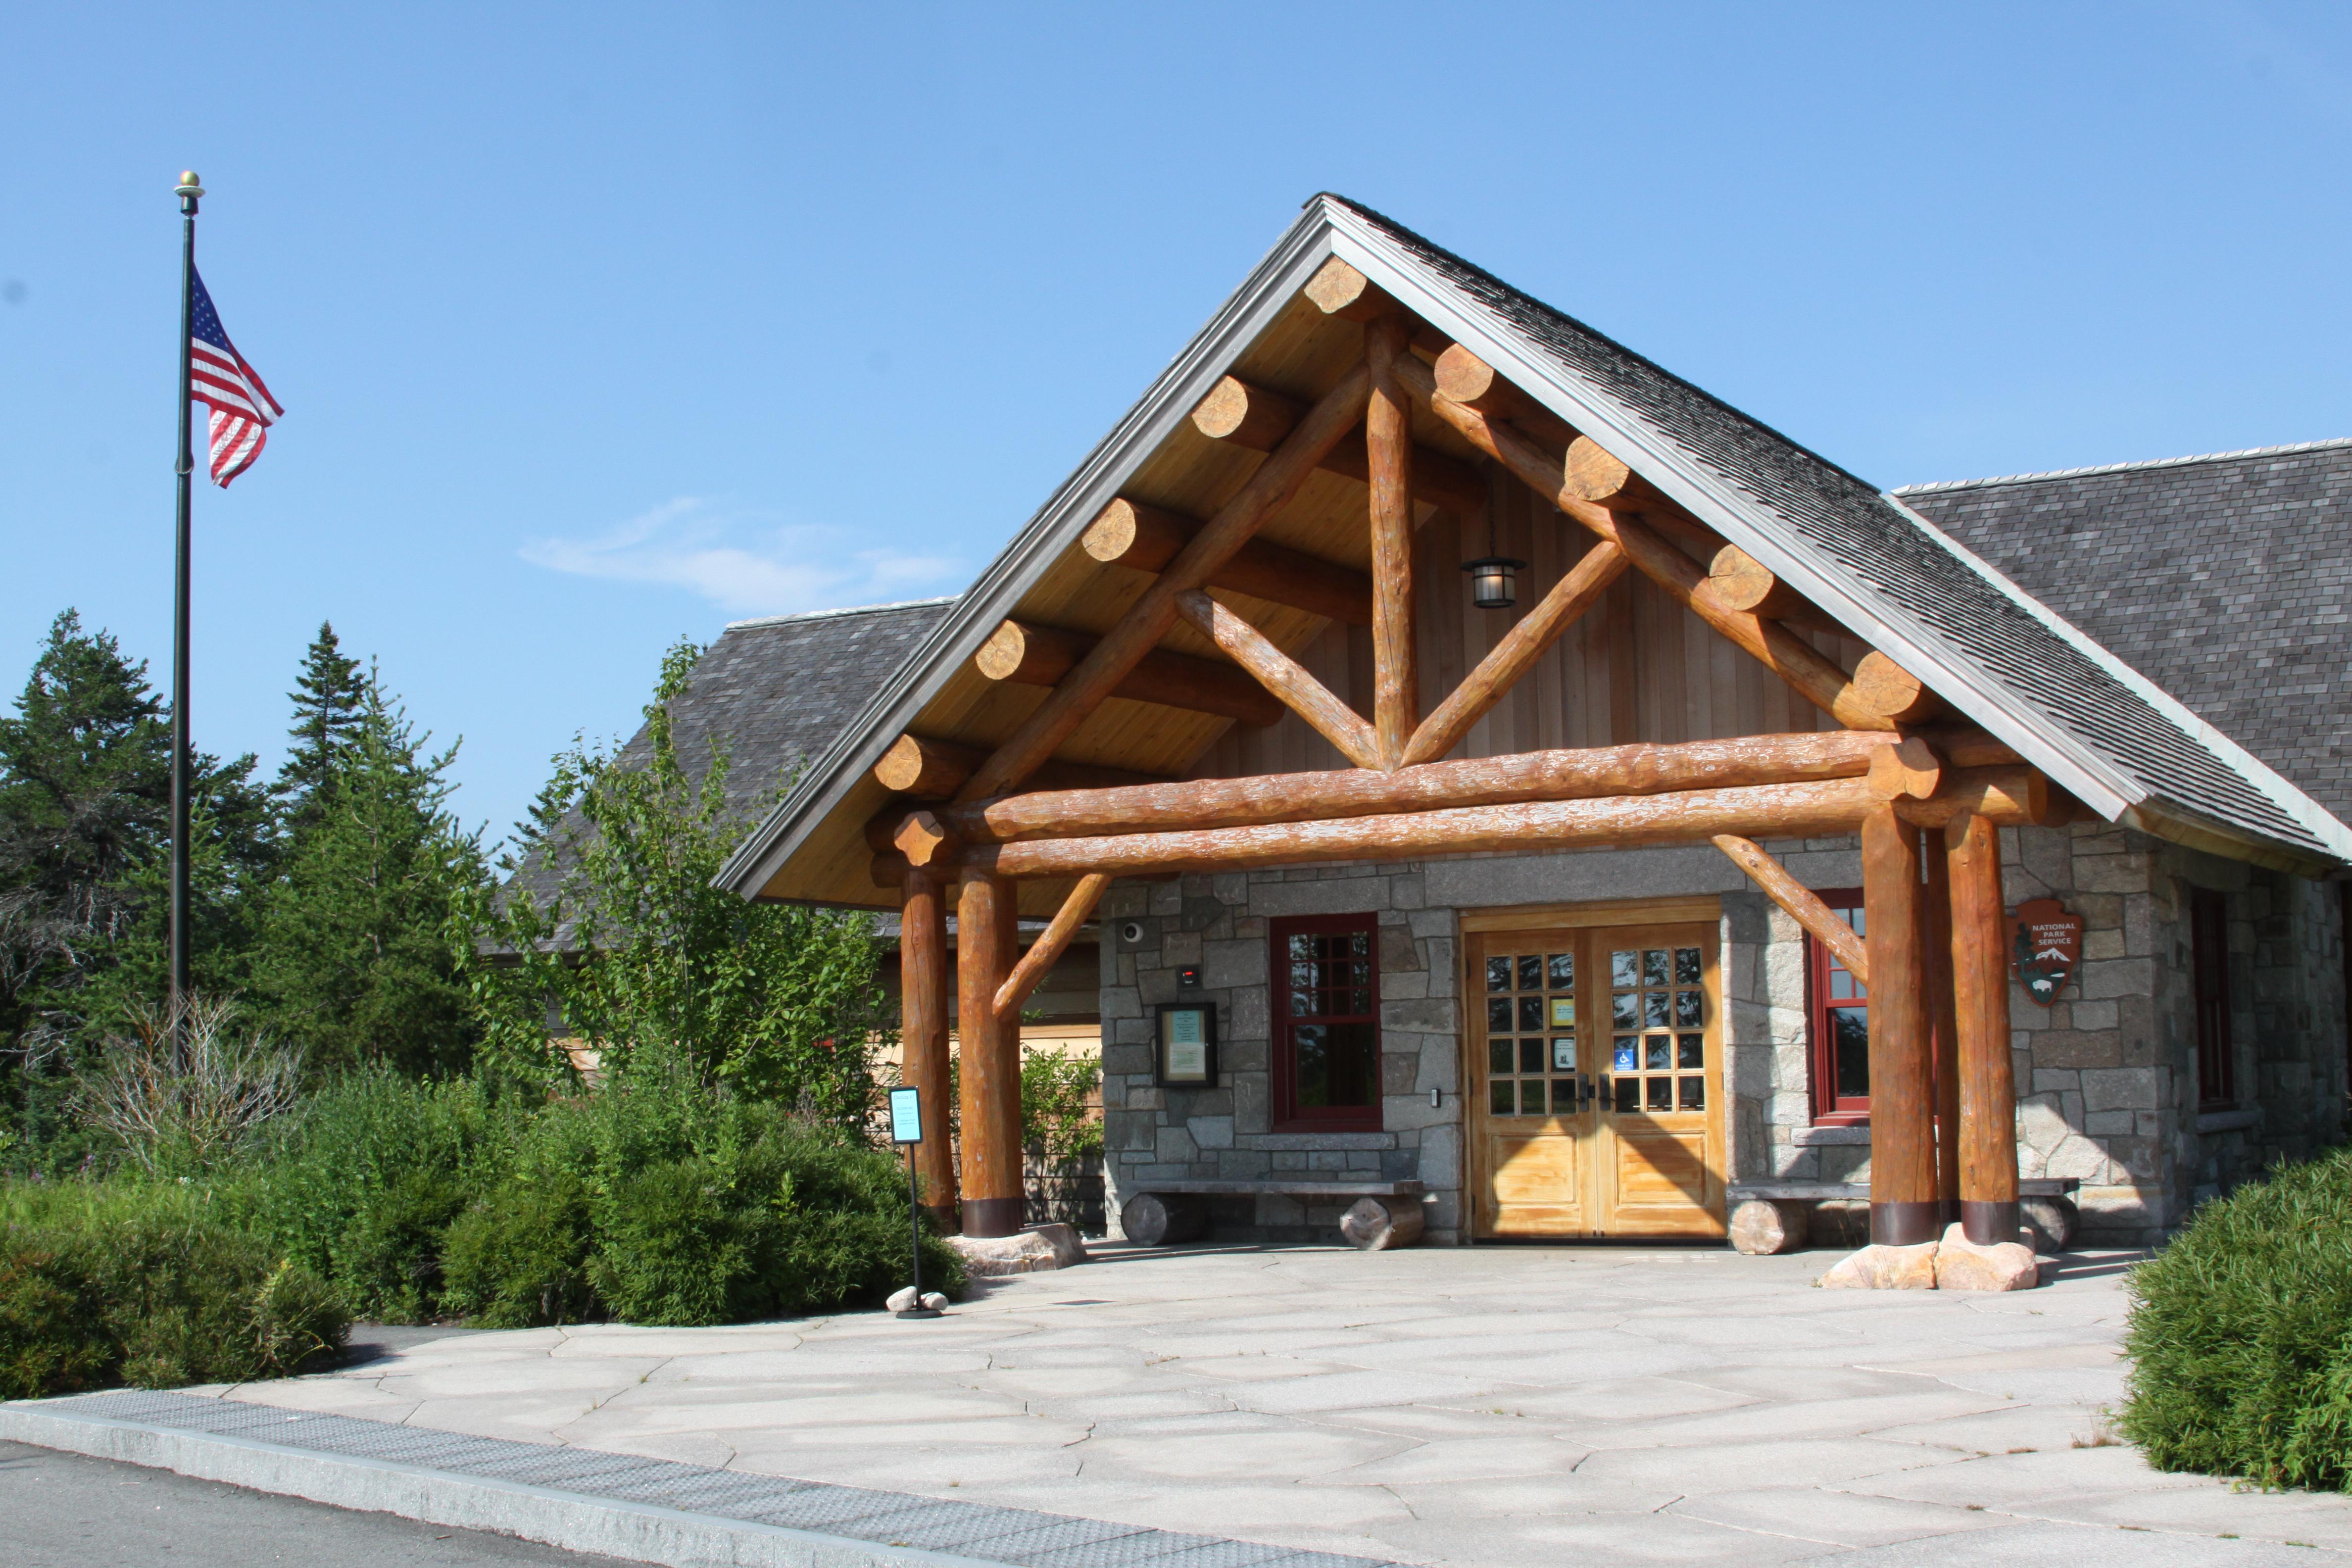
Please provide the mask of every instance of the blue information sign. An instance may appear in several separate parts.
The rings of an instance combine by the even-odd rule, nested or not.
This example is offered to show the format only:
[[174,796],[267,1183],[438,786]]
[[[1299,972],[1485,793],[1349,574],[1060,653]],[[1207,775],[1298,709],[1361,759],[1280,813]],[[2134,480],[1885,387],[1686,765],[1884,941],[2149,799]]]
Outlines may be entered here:
[[898,1145],[923,1142],[919,1089],[911,1087],[893,1089],[888,1094],[893,1142]]

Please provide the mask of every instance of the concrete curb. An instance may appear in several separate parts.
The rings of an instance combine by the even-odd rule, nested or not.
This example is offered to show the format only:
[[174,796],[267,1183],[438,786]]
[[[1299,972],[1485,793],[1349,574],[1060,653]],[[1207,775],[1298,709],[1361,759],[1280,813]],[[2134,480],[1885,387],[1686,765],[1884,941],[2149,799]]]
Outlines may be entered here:
[[1002,1563],[915,1548],[896,1548],[848,1538],[394,1463],[331,1455],[276,1444],[110,1418],[52,1412],[34,1404],[0,1405],[0,1438],[116,1460],[362,1511],[383,1511],[428,1523],[498,1532],[559,1548],[681,1568],[1005,1568]]

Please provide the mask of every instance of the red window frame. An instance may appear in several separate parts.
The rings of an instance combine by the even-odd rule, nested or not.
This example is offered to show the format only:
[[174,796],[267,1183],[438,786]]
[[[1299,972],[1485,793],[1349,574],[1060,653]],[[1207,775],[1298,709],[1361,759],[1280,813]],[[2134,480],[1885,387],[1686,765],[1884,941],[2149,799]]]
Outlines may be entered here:
[[[1808,933],[1804,938],[1806,956],[1808,1037],[1814,1124],[1834,1126],[1867,1125],[1869,1119],[1870,1097],[1840,1095],[1833,1014],[1844,1010],[1866,1010],[1865,991],[1824,944]],[[1861,931],[1864,896],[1861,889],[1818,889],[1816,894],[1830,909]]]
[[2190,894],[2191,968],[2197,1041],[2200,1106],[2210,1108],[2231,1106],[2237,1100],[2231,1034],[2227,909],[2225,896],[2220,891],[2192,888]]
[[[1268,921],[1269,959],[1272,971],[1273,1099],[1274,1129],[1278,1131],[1376,1131],[1383,1129],[1380,1061],[1380,984],[1378,915],[1368,912],[1359,914],[1284,917]],[[1298,1105],[1295,1031],[1298,1024],[1367,1023],[1372,1030],[1371,1102],[1364,1107],[1308,1107]],[[1370,1007],[1368,1013],[1293,1015],[1288,940],[1293,936],[1349,934],[1365,932]]]

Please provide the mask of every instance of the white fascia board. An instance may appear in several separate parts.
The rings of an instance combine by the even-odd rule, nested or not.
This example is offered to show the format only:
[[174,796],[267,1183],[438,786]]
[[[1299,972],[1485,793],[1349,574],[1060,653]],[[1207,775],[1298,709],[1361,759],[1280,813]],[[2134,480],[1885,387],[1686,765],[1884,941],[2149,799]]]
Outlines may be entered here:
[[[1576,428],[1594,434],[1654,485],[1913,672],[1940,675],[1929,684],[2105,819],[2114,822],[2148,795],[2137,782],[2043,716],[2018,703],[2007,689],[1925,626],[1849,576],[1831,578],[1815,563],[1811,544],[1800,542],[1751,500],[1725,490],[1716,477],[1698,468],[1636,415],[1593,387],[1563,380],[1545,357],[1485,312],[1467,312],[1381,235],[1343,209],[1333,208],[1334,252],[1417,310]],[[2003,581],[2003,589],[2049,620],[2048,612]]]
[[751,900],[771,880],[814,826],[833,811],[966,659],[970,659],[1041,574],[1077,540],[1137,468],[1157,450],[1245,349],[1260,335],[1331,253],[1324,203],[1309,208],[1072,475],[1062,483],[866,710],[759,827],[740,844],[714,879],[714,884]]

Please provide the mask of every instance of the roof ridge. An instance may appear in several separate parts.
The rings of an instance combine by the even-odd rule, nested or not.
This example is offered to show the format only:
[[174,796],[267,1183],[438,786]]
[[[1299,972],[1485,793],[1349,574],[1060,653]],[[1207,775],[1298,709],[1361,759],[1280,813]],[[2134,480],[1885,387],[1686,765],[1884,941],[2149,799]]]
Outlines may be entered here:
[[726,623],[724,629],[729,631],[835,617],[872,614],[929,606],[953,603],[962,595],[951,595],[929,598],[858,606],[844,607],[751,618]]
[[2168,468],[2352,447],[2352,437],[2347,437],[2203,454],[1948,481],[1933,481],[1898,487],[1888,493],[1897,496],[1916,495],[1983,486],[2029,482]]

